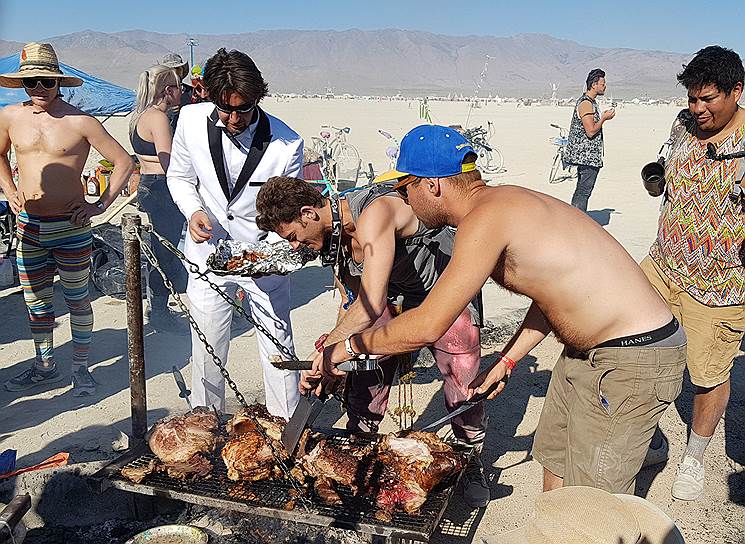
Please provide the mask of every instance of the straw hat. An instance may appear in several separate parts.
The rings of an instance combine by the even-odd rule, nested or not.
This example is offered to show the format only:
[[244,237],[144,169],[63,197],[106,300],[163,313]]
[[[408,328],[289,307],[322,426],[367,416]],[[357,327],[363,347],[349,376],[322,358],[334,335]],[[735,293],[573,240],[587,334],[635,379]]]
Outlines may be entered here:
[[22,88],[22,78],[32,77],[49,78],[58,78],[60,87],[76,87],[83,84],[83,80],[77,77],[63,74],[60,69],[57,56],[51,44],[31,42],[25,45],[21,51],[19,71],[14,73],[0,74],[0,86],[8,88]]
[[645,499],[631,495],[614,495],[602,490],[583,486],[571,486],[540,494],[536,500],[535,513],[526,525],[516,530],[482,539],[483,544],[684,544],[684,539],[672,520],[659,508]]

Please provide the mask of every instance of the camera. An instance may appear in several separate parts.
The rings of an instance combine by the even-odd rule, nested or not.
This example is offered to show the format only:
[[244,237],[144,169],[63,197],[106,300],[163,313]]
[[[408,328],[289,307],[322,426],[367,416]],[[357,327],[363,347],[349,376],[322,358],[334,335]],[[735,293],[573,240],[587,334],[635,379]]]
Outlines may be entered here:
[[665,158],[660,156],[657,161],[651,162],[644,166],[641,171],[641,177],[645,188],[650,195],[651,196],[656,197],[662,195],[665,189]]

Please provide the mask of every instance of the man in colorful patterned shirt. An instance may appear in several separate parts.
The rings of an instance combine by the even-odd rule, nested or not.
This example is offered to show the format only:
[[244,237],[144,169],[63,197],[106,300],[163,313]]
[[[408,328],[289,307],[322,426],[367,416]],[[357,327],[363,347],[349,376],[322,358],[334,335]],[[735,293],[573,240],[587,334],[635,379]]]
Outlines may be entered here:
[[666,186],[657,237],[641,266],[653,285],[668,303],[673,313],[685,328],[688,339],[688,369],[695,391],[690,438],[672,488],[672,496],[684,500],[694,500],[702,494],[704,479],[703,454],[726,408],[730,393],[730,371],[741,344],[745,327],[745,229],[743,225],[743,201],[740,186],[745,170],[745,159],[713,159],[707,155],[707,144],[714,144],[717,156],[745,150],[745,111],[737,105],[742,95],[745,72],[740,57],[733,51],[716,46],[701,49],[678,76],[678,81],[687,89],[689,108],[681,113],[673,127],[665,171]]

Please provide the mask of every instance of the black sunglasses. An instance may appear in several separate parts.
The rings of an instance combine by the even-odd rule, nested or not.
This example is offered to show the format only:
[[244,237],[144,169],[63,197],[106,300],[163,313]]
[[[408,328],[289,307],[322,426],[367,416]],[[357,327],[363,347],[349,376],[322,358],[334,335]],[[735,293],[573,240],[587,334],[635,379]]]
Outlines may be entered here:
[[221,105],[216,103],[215,105],[218,110],[223,113],[229,115],[234,112],[238,114],[247,114],[251,112],[257,106],[254,104],[248,106],[244,104],[240,106],[231,106]]
[[418,182],[422,179],[415,176],[411,176],[411,179],[404,184],[395,188],[396,192],[404,199],[408,199],[408,187],[413,184]]
[[22,79],[22,83],[24,87],[29,90],[36,89],[39,84],[46,90],[51,90],[55,88],[57,84],[57,78],[45,78],[31,77],[27,77]]

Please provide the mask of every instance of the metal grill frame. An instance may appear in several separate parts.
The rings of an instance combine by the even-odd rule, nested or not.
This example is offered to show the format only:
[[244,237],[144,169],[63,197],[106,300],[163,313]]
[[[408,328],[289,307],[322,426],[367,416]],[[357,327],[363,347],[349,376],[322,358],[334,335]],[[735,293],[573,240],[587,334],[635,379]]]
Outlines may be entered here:
[[[324,504],[311,490],[310,497],[312,504],[310,511],[303,509],[299,502],[294,510],[285,510],[284,505],[293,498],[289,493],[292,488],[285,480],[271,480],[241,484],[227,479],[227,471],[220,455],[215,456],[210,478],[189,481],[174,479],[161,472],[147,476],[144,482],[136,484],[121,476],[121,469],[130,464],[145,464],[155,457],[146,445],[140,445],[128,451],[101,469],[91,477],[100,493],[111,487],[129,492],[158,497],[166,497],[194,504],[230,510],[292,522],[301,523],[322,527],[336,527],[385,538],[427,542],[438,526],[458,482],[470,458],[470,452],[466,449],[460,450],[464,455],[463,468],[429,493],[427,500],[416,515],[396,511],[390,523],[374,518],[374,500],[356,498],[348,488],[337,486],[336,490],[345,502],[343,506],[331,506]],[[348,434],[337,429],[324,430],[327,439],[339,445],[351,442]],[[245,485],[259,500],[254,500],[229,496],[228,492],[231,487]],[[359,444],[370,443],[370,437],[355,437],[354,441]]]

